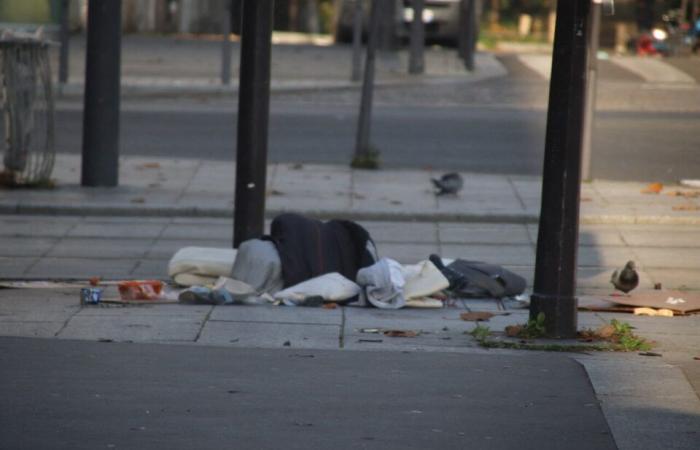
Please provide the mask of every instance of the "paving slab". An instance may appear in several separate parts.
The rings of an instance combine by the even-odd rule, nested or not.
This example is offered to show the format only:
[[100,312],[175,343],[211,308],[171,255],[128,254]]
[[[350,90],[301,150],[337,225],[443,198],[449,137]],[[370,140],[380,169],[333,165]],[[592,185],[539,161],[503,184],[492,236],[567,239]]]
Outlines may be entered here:
[[514,244],[527,245],[531,243],[530,239],[525,226],[521,224],[497,224],[439,223],[439,235],[440,241],[443,245],[447,243],[464,244]]
[[8,257],[2,256],[0,259],[0,276],[6,279],[21,278],[26,274],[27,270],[35,265],[39,261],[39,257],[22,257],[14,256]]
[[0,249],[2,249],[2,255],[6,257],[17,256],[23,256],[27,257],[38,256],[42,256],[46,254],[59,242],[58,238],[14,236],[8,237],[3,237],[0,237]]
[[62,339],[101,340],[110,340],[122,342],[195,342],[206,319],[206,313],[194,313],[178,316],[165,316],[157,314],[149,315],[138,315],[133,313],[121,316],[84,313],[85,309],[70,319],[66,327],[56,336]]
[[217,306],[213,311],[209,320],[218,321],[247,322],[254,323],[309,324],[322,325],[341,325],[342,321],[342,308],[337,308],[332,310],[320,308],[273,306],[265,306],[229,305],[224,306]]
[[31,278],[52,279],[71,278],[84,279],[88,279],[95,276],[107,279],[121,279],[130,273],[135,268],[138,261],[137,259],[105,259],[99,258],[99,255],[93,255],[93,258],[58,258],[52,257],[42,258],[23,271],[22,274],[14,276],[20,278],[24,276]]
[[[101,238],[64,238],[53,246],[49,251],[45,252],[46,258],[79,258],[94,259],[98,257],[101,259],[139,259],[144,257],[154,243],[154,239],[150,238],[143,239],[137,238],[130,238],[105,237]],[[112,227],[101,226],[106,230]]]
[[240,322],[209,320],[196,342],[209,345],[228,345],[246,348],[282,348],[286,347],[308,349],[339,349],[341,327],[337,325],[308,324],[245,322]]
[[534,248],[530,244],[524,245],[476,245],[454,244],[449,243],[445,244],[441,244],[441,256],[447,258],[459,258],[469,260],[481,261],[501,265],[525,265],[533,263],[535,256]]

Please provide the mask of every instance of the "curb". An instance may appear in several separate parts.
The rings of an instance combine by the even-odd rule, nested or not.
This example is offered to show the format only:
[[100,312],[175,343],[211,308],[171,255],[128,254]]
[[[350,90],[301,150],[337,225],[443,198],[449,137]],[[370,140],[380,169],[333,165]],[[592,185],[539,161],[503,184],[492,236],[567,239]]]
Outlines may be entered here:
[[[143,98],[163,96],[229,95],[237,95],[239,91],[238,81],[227,86],[213,83],[179,83],[175,81],[163,84],[153,83],[134,83],[124,82],[121,86],[121,98]],[[414,86],[451,84],[463,82],[471,83],[501,76],[501,74],[489,74],[467,73],[462,76],[452,75],[436,76],[424,75],[419,78],[376,81],[374,87],[409,87]],[[362,87],[362,82],[316,80],[311,83],[307,82],[271,83],[270,94],[303,93],[325,91],[357,91]],[[84,93],[84,85],[80,83],[71,83],[56,86],[57,98],[66,100],[82,98]]]
[[[108,217],[150,217],[173,218],[179,217],[194,218],[233,218],[233,208],[202,208],[194,206],[170,206],[164,205],[146,206],[140,205],[118,206],[34,204],[0,204],[0,214],[13,215],[91,216]],[[401,222],[422,222],[535,224],[539,223],[539,213],[522,213],[508,214],[493,212],[467,213],[423,212],[348,210],[299,210],[292,208],[270,208],[265,211],[265,217],[270,219],[280,214],[294,212],[322,220],[336,219]],[[580,224],[593,225],[700,225],[700,216],[682,216],[678,217],[653,215],[645,216],[593,214],[585,214],[580,216]]]

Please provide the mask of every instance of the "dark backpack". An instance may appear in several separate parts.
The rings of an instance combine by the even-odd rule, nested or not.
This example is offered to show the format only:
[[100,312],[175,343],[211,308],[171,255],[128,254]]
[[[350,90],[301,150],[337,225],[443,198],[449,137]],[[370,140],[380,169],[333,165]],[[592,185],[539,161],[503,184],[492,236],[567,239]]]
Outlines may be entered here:
[[446,266],[442,262],[438,255],[431,255],[430,259],[446,277],[450,283],[448,290],[457,296],[464,297],[482,298],[486,297],[493,298],[513,297],[522,294],[527,286],[524,278],[500,266],[482,262],[458,259]]

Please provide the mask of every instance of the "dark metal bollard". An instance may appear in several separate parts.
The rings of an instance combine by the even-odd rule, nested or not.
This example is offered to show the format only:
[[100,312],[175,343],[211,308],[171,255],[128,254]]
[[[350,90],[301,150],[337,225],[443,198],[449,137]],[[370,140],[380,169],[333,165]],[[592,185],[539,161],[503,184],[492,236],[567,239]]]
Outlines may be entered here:
[[370,22],[369,26],[365,65],[357,133],[356,135],[355,162],[362,160],[366,161],[372,159],[372,151],[370,147],[370,133],[373,89],[374,85],[375,59],[376,49],[378,42],[379,18],[379,0],[373,0],[370,12]]
[[88,1],[88,24],[85,81],[83,128],[82,166],[81,183],[85,186],[118,186],[120,84],[121,5],[121,0]]
[[353,36],[352,41],[353,49],[352,66],[351,81],[359,81],[361,77],[361,58],[362,24],[363,20],[362,3],[361,1],[356,1],[355,4],[353,22]]
[[411,4],[413,11],[413,18],[410,31],[410,55],[408,72],[411,74],[422,74],[425,68],[424,61],[425,35],[425,29],[422,16],[424,10],[425,0],[412,0]]
[[546,331],[549,336],[559,338],[575,338],[577,327],[577,314],[576,283],[583,120],[586,94],[588,16],[591,0],[558,0],[547,122],[541,207],[533,294],[531,298],[530,315],[532,319],[544,312]]
[[231,42],[230,37],[232,26],[232,12],[233,6],[231,0],[226,0],[223,6],[222,29],[222,48],[221,83],[224,85],[229,85],[231,80]]
[[273,0],[243,0],[242,23],[238,122],[233,247],[237,249],[242,241],[262,236],[264,230],[264,219],[265,205],[270,82],[270,66]]
[[60,43],[59,66],[59,84],[66,84],[68,79],[69,69],[69,39],[70,35],[69,24],[69,0],[61,0],[60,5],[59,19],[60,23]]

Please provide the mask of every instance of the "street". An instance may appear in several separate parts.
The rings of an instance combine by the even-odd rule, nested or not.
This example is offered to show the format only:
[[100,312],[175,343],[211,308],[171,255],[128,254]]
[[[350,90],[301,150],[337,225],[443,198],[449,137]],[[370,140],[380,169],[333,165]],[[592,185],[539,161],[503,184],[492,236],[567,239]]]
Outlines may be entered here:
[[[454,170],[483,173],[541,175],[546,111],[495,107],[449,106],[426,106],[382,106],[375,108],[371,139],[380,152],[384,168],[418,168],[431,167],[437,170]],[[685,178],[697,178],[700,174],[700,134],[698,130],[700,112],[661,112],[605,111],[598,114],[593,143],[592,176],[600,179],[674,181]],[[121,152],[125,155],[223,160],[233,160],[235,155],[236,117],[235,101],[215,101],[212,105],[169,101],[154,104],[126,103],[122,109]],[[357,108],[352,105],[334,105],[314,103],[298,103],[286,100],[273,103],[270,124],[269,158],[271,162],[293,162],[339,164],[349,164],[354,146]],[[82,113],[75,108],[61,108],[57,114],[57,151],[61,153],[79,153],[81,148]]]

